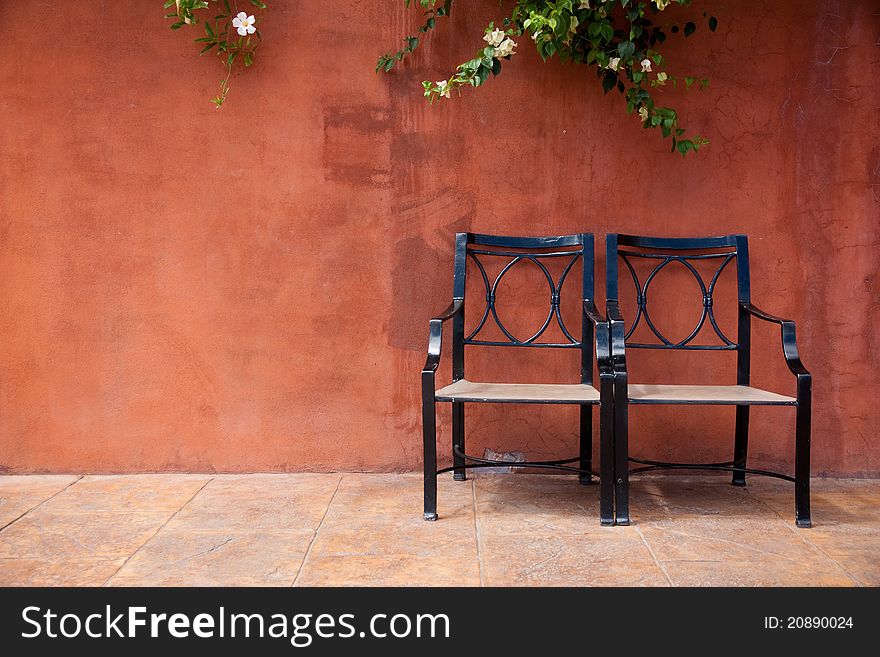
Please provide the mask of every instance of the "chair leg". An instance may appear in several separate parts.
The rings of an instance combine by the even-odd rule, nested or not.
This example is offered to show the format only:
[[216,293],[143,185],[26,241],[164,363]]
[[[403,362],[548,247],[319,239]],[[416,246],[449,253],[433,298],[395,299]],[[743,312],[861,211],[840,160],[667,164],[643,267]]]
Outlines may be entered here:
[[807,375],[798,375],[796,430],[795,494],[796,518],[796,526],[803,528],[811,528],[810,493],[810,451],[811,429],[811,377]]
[[609,526],[614,525],[614,408],[613,401],[614,389],[612,376],[602,377],[600,381],[600,396],[602,400],[600,407],[600,521],[602,525]]
[[[452,407],[452,425],[453,447],[453,465],[457,467],[465,464],[464,458],[455,454],[455,446],[460,453],[464,453],[465,447],[464,424],[464,402],[453,402]],[[454,470],[453,477],[455,481],[466,481],[466,470],[462,468]]]
[[436,405],[433,395],[433,375],[428,384],[423,383],[423,397],[422,401],[423,421],[424,460],[424,519],[428,521],[437,520],[437,487],[436,444]]
[[[741,405],[736,407],[735,443],[733,460],[735,466],[745,468],[747,461],[748,444],[749,416],[750,407],[746,405]],[[737,486],[746,486],[745,472],[733,472],[732,485]]]
[[614,473],[615,495],[615,521],[617,525],[629,525],[630,521],[629,509],[628,488],[629,479],[628,474],[629,469],[628,450],[628,386],[626,374],[617,374],[615,378],[614,429]]
[[[588,471],[592,470],[592,405],[581,404],[580,407],[580,425],[579,448],[579,469]],[[592,484],[592,476],[589,472],[585,473],[582,472],[579,476],[579,482],[584,485]]]

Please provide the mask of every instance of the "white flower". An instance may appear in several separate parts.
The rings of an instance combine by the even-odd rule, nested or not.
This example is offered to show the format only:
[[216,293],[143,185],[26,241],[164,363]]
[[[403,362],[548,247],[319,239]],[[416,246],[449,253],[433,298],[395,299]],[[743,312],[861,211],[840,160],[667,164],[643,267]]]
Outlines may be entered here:
[[497,28],[492,31],[485,34],[483,38],[490,45],[494,47],[498,47],[505,39],[505,33]]
[[666,72],[659,72],[657,75],[657,80],[658,84],[663,85],[664,85],[668,78],[668,76]]
[[647,108],[643,106],[638,111],[639,116],[642,122],[643,122],[647,121],[648,117],[648,112]]
[[652,63],[650,59],[646,58],[640,62],[641,66],[641,72],[651,72],[652,68]]
[[654,0],[654,2],[658,9],[662,11],[664,9],[669,5],[670,1],[671,0]]
[[237,32],[240,36],[244,36],[255,33],[256,29],[254,25],[255,19],[253,15],[248,16],[244,11],[238,13],[236,17],[232,20],[233,27],[237,28]]
[[590,4],[590,0],[581,0],[581,1],[578,8],[581,9],[591,9]]
[[616,71],[618,71],[620,67],[620,63],[621,59],[620,57],[612,57],[609,62],[606,68]]
[[509,56],[515,54],[513,48],[515,48],[517,44],[511,39],[507,38],[497,46],[494,50],[494,57],[499,59],[503,57]]
[[450,91],[449,84],[447,80],[446,80],[436,82],[437,90],[439,96],[443,97],[450,98]]

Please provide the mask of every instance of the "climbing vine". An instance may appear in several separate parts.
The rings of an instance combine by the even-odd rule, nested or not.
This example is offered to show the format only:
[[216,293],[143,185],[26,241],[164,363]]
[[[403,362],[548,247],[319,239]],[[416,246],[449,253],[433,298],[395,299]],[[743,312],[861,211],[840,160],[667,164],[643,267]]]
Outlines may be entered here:
[[[564,61],[587,65],[594,70],[606,94],[615,90],[622,95],[628,112],[637,116],[646,129],[658,129],[663,138],[671,139],[672,150],[684,156],[709,142],[703,136],[686,136],[675,109],[660,104],[659,99],[665,87],[682,85],[686,88],[706,89],[710,81],[692,76],[677,76],[670,73],[662,49],[669,35],[691,36],[697,29],[696,22],[689,20],[682,23],[664,21],[664,12],[671,5],[689,5],[691,0],[516,0],[510,12],[497,23],[489,23],[482,36],[483,45],[473,58],[461,64],[444,80],[422,82],[424,94],[431,102],[446,98],[466,87],[479,87],[491,77],[500,74],[504,62],[510,62],[524,38],[531,40],[543,60],[556,56]],[[436,18],[449,15],[454,0],[418,0],[426,15],[426,20],[419,33],[404,38],[405,47],[396,53],[384,55],[378,59],[377,70],[387,72],[418,47],[422,35],[435,26]],[[717,18],[702,12],[708,27],[714,33],[718,23]],[[404,0],[406,6],[410,6],[413,0]]]
[[[462,63],[444,80],[422,82],[423,93],[432,102],[448,98],[468,87],[480,87],[491,77],[499,75],[504,65],[510,62],[525,39],[531,40],[543,60],[556,56],[563,61],[586,65],[595,72],[605,93],[616,91],[622,95],[627,112],[636,115],[646,129],[656,129],[664,139],[671,139],[672,150],[684,156],[709,142],[704,136],[686,136],[675,109],[659,103],[665,87],[703,88],[708,88],[708,79],[671,74],[662,50],[669,35],[691,36],[697,29],[696,21],[666,21],[664,12],[672,5],[689,6],[691,0],[514,0],[508,15],[484,28],[482,38],[483,44],[472,59]],[[258,25],[262,23],[261,12],[268,6],[260,0],[165,0],[166,18],[172,19],[171,30],[203,25],[204,35],[194,40],[201,45],[201,55],[214,51],[226,69],[218,94],[211,101],[220,108],[229,93],[229,80],[235,63],[250,68],[262,38]],[[415,0],[424,12],[424,20],[416,32],[404,38],[402,49],[379,56],[376,71],[389,72],[415,50],[440,19],[449,16],[454,0]],[[715,17],[703,11],[702,16],[710,30],[714,32],[719,24]],[[403,0],[407,7],[415,4],[414,0]],[[239,8],[239,1],[250,10]]]
[[[237,0],[166,0],[164,4],[165,9],[175,9],[165,15],[167,19],[172,19],[171,30],[177,30],[187,26],[203,25],[205,35],[193,40],[201,45],[200,55],[213,51],[223,64],[227,74],[221,79],[219,93],[211,101],[217,108],[221,107],[229,92],[229,81],[234,65],[238,62],[245,67],[249,67],[253,64],[256,51],[262,38],[257,25],[257,17],[253,14],[239,9]],[[258,13],[267,8],[266,4],[259,0],[249,0],[249,5]]]

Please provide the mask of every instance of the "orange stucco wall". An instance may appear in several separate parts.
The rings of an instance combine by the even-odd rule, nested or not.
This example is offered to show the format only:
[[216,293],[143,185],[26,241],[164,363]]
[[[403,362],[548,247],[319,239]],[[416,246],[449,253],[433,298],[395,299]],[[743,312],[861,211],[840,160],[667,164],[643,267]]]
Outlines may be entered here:
[[[397,0],[358,2],[276,1],[262,24],[266,40],[254,69],[233,76],[228,104],[218,112],[209,103],[222,70],[217,61],[199,57],[186,32],[169,32],[159,2],[7,2],[0,70],[0,471],[92,471],[406,470],[420,465],[419,377],[430,315],[446,306],[451,292],[451,250],[454,231],[553,234],[613,231],[677,236],[745,232],[751,236],[755,303],[798,320],[803,362],[814,372],[814,474],[880,474],[878,214],[880,207],[880,15],[872,0],[711,3],[721,26],[669,47],[670,71],[711,77],[709,92],[668,93],[686,125],[713,141],[705,151],[684,161],[622,111],[619,95],[603,96],[592,73],[556,62],[543,64],[525,40],[501,77],[464,97],[430,107],[420,96],[421,79],[440,79],[476,49],[484,24],[499,15],[496,1],[464,2],[406,65],[390,76],[373,75],[374,60],[419,20]],[[732,447],[733,409],[633,409],[632,452],[649,458],[728,459]],[[577,412],[566,408],[502,407],[468,411],[469,451],[521,449],[534,456],[570,455],[575,449]],[[769,467],[792,463],[794,418],[788,410],[758,409],[753,413],[752,462]],[[504,362],[479,354],[468,364],[490,368],[489,376],[573,380],[578,366],[543,353]],[[755,328],[754,382],[782,392],[793,391],[773,327]],[[733,381],[733,359],[700,354],[675,362],[675,381]],[[670,363],[653,354],[633,354],[630,365],[645,378],[659,381]],[[675,304],[657,317],[681,333],[697,309]],[[441,439],[448,445],[448,412],[441,415]]]

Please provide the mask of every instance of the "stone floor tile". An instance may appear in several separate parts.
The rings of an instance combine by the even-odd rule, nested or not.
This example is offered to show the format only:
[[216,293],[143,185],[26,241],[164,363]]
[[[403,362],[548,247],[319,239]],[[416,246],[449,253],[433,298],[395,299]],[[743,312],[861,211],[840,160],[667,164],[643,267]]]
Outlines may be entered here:
[[[344,475],[340,473],[255,473],[234,475],[220,474],[212,476],[211,487],[215,492],[226,491],[241,493],[254,492],[260,492],[277,489],[302,495],[317,494],[322,494],[328,490],[334,491]],[[352,476],[361,476],[357,474]]]
[[668,586],[668,581],[633,527],[616,527],[603,529],[599,535],[576,536],[493,534],[480,536],[480,554],[485,586]]
[[753,519],[758,521],[773,520],[775,514],[756,500],[744,488],[731,486],[728,476],[661,476],[632,478],[630,485],[630,511],[632,523],[642,523],[666,520],[699,519],[711,516],[733,520],[746,520]]
[[242,532],[235,529],[211,531],[198,530],[186,531],[169,531],[166,527],[134,555],[107,584],[114,586],[291,586],[298,572],[313,536],[309,533],[281,532]]
[[559,534],[581,535],[587,533],[603,531],[599,520],[599,486],[581,486],[576,478],[551,475],[478,475],[475,480],[477,521],[481,532],[492,533],[525,534],[529,533],[542,535]]
[[113,511],[125,511],[137,513],[173,512],[181,508],[211,479],[209,475],[151,474],[140,475],[86,476],[47,502],[45,509],[58,513],[95,513]]
[[831,559],[838,563],[847,574],[862,586],[880,586],[880,532],[864,533],[833,531],[824,531],[820,529],[811,529],[807,539]]
[[373,556],[395,555],[433,560],[455,560],[477,563],[476,533],[473,506],[473,491],[471,482],[453,482],[450,477],[438,482],[438,496],[443,500],[440,517],[436,522],[426,522],[423,518],[421,478],[411,476],[380,475],[344,478],[312,546],[308,563],[317,558],[358,555]]
[[[423,481],[421,475],[409,474],[361,474],[359,475],[347,475],[343,478],[328,517],[336,517],[361,515],[370,516],[379,516],[389,513],[398,513],[423,518]],[[438,477],[438,514],[441,519],[458,518],[463,508],[472,507],[473,493],[471,482],[454,482],[450,474]]]
[[320,556],[306,560],[295,586],[480,586],[479,566],[477,560],[461,561],[439,557],[427,557],[388,554],[381,555]]
[[[847,480],[831,480],[814,478],[811,483],[811,512],[813,528],[846,531],[880,533],[880,489],[871,482]],[[754,497],[773,509],[777,514],[794,522],[794,493],[792,485],[779,485],[783,482],[750,481],[746,490]]]
[[99,586],[124,563],[125,556],[81,558],[62,555],[53,555],[48,557],[36,558],[0,558],[0,586]]
[[162,514],[132,514],[118,511],[92,514],[74,514],[49,512],[40,508],[7,527],[0,534],[0,558],[19,558],[28,557],[40,559],[63,558],[87,558],[101,556],[128,556],[148,540],[168,519],[170,512]]
[[81,475],[0,475],[0,496],[6,493],[21,492],[36,494],[48,493],[50,495],[56,493],[79,479]]
[[856,583],[847,576],[829,560],[819,561],[812,565],[799,564],[780,558],[768,559],[756,561],[731,561],[722,559],[707,561],[670,561],[661,563],[675,586],[852,586]]
[[792,564],[814,564],[823,558],[823,554],[800,533],[789,528],[774,519],[752,519],[730,518],[707,515],[702,518],[687,518],[641,523],[639,529],[659,561],[712,561],[716,560],[786,562]]
[[0,528],[18,518],[38,505],[62,491],[76,481],[79,477],[72,475],[29,475],[25,476],[0,476]]
[[426,522],[421,518],[403,519],[399,522],[387,518],[379,519],[363,518],[357,521],[337,523],[325,522],[316,536],[312,549],[312,556],[346,555],[379,555],[394,554],[427,557],[433,557],[475,561],[477,557],[476,536],[472,520],[469,527],[456,526],[442,519],[435,522]]
[[813,479],[814,530],[798,530],[793,525],[793,489],[788,483],[751,476],[747,489],[730,487],[727,476],[649,476],[633,478],[631,492],[634,527],[601,528],[598,522],[598,486],[582,486],[571,476],[477,474],[464,483],[445,475],[438,480],[438,522],[422,520],[422,480],[419,474],[143,475],[91,477],[0,477],[0,511],[17,519],[0,531],[0,585],[97,585],[109,579],[112,585],[374,585],[669,585],[871,585],[880,584],[880,481]]
[[169,522],[169,529],[180,529],[260,531],[314,531],[326,513],[341,478],[338,474],[297,474],[293,475],[262,475],[219,477],[214,479]]

